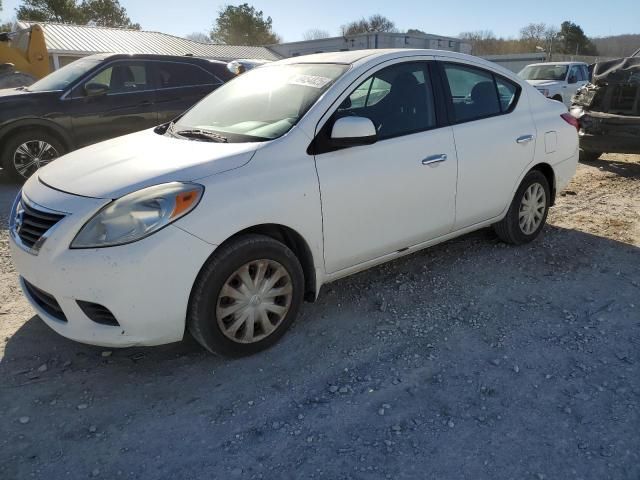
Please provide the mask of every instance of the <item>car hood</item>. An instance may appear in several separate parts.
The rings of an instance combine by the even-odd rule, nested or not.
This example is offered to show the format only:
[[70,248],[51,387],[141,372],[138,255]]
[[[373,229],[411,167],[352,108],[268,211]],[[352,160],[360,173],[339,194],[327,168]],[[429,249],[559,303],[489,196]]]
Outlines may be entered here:
[[547,88],[556,87],[561,85],[561,82],[552,80],[527,80],[527,82],[531,85],[535,87]]
[[95,198],[105,198],[114,199],[145,187],[172,181],[191,181],[240,167],[249,162],[255,151],[263,143],[213,143],[176,138],[158,134],[151,130],[146,130],[90,146],[63,156],[36,172],[41,182],[53,188],[72,194]]
[[16,88],[8,88],[0,89],[0,100],[10,100],[28,95],[33,96],[40,96],[59,95],[63,94],[59,91],[55,91],[33,92],[29,91],[22,87]]

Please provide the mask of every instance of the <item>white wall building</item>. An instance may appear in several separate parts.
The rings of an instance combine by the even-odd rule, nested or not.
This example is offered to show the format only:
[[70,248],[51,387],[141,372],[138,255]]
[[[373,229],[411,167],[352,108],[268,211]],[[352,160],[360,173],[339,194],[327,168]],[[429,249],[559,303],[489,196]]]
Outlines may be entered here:
[[471,53],[471,44],[461,39],[428,34],[412,33],[395,33],[379,32],[377,33],[367,33],[320,39],[269,45],[270,49],[283,57],[293,57],[316,53],[343,51],[379,48],[414,48],[447,50],[464,53]]

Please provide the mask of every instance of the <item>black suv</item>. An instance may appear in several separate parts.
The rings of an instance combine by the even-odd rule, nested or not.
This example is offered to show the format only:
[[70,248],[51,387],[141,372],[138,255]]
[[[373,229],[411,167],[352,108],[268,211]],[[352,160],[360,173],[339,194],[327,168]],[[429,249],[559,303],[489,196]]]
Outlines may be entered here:
[[235,76],[227,69],[226,63],[187,56],[182,57],[147,55],[102,54],[82,58],[52,73],[29,87],[0,90],[0,165],[6,173],[17,179],[26,179],[37,169],[66,152],[104,140],[152,127],[172,120],[212,91]]

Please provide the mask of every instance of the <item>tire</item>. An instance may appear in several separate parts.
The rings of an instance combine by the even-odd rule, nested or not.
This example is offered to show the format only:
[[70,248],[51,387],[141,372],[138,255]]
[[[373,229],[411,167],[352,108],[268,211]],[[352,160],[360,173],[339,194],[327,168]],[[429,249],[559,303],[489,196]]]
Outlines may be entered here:
[[[187,317],[187,327],[193,337],[206,349],[213,353],[230,357],[240,357],[254,354],[275,344],[292,324],[298,314],[304,295],[304,274],[299,260],[287,246],[267,236],[251,234],[241,237],[229,244],[223,246],[205,263],[194,284],[189,302]],[[252,284],[258,277],[261,270],[264,289],[274,282],[273,288],[261,291]],[[252,282],[244,282],[247,273]],[[281,266],[287,276],[282,276]],[[284,293],[279,296],[273,296],[277,293]],[[226,312],[234,312],[226,316]]]
[[[5,137],[6,141],[4,147],[0,153],[0,164],[7,175],[17,181],[24,181],[30,177],[37,169],[64,154],[67,150],[61,141],[56,137],[46,131],[35,129],[31,129],[14,133],[10,133]],[[20,169],[20,165],[26,166],[33,159],[37,159],[36,163],[28,166],[25,171]],[[45,156],[40,157],[43,152]]]
[[579,155],[579,159],[580,161],[589,162],[593,162],[599,159],[603,152],[592,151],[584,150],[580,150]]
[[[545,176],[540,171],[532,170],[525,177],[518,188],[506,215],[502,220],[493,226],[499,238],[503,241],[510,244],[519,245],[531,242],[539,235],[545,224],[549,209],[551,200],[550,186]],[[521,208],[528,208],[523,204],[526,200],[525,195],[529,194],[530,202],[535,202],[539,197],[535,193],[531,196],[532,188],[534,192],[544,192],[544,196],[541,200],[538,208],[533,207],[530,211],[537,213],[532,215],[536,220],[530,224],[527,220],[530,216],[523,212],[524,226],[521,225]],[[539,210],[544,207],[544,211]],[[535,187],[537,185],[542,188]]]

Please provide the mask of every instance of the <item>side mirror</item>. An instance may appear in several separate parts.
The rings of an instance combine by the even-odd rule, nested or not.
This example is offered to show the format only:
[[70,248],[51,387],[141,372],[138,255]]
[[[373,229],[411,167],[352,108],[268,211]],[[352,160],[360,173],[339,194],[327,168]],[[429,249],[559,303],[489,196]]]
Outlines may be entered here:
[[377,140],[377,133],[374,124],[369,118],[355,116],[339,117],[334,124],[331,133],[331,142],[334,146],[345,147],[374,144]]
[[577,83],[577,77],[574,75],[570,75],[568,79],[568,83],[570,84],[574,84]]
[[109,90],[109,86],[105,84],[99,83],[86,83],[84,87],[85,94],[90,97],[94,96],[98,96],[106,94]]

